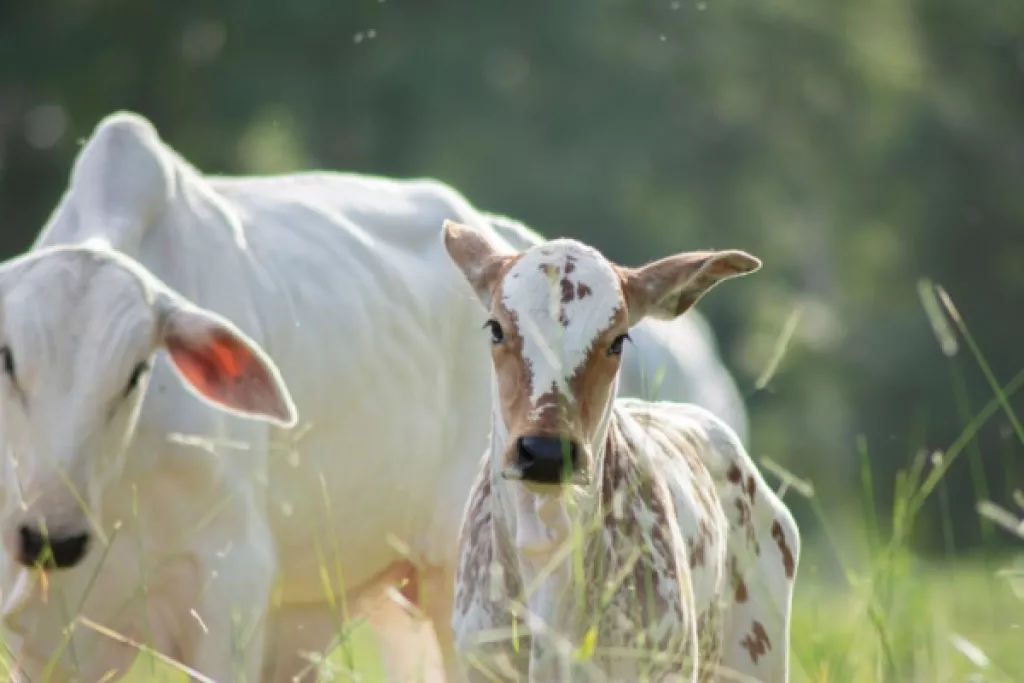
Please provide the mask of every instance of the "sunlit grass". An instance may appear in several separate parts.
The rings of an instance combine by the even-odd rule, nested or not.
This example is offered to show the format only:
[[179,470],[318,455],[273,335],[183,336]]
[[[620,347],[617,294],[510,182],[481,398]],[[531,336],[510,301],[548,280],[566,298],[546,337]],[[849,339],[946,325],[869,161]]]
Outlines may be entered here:
[[[876,488],[864,440],[858,443],[862,513],[859,519],[841,519],[817,497],[813,485],[768,457],[754,457],[765,476],[789,502],[797,495],[808,501],[824,532],[816,539],[806,539],[795,590],[791,640],[791,680],[795,683],[869,682],[936,683],[959,681],[1024,682],[1024,492],[1016,491],[1013,509],[1005,509],[987,500],[988,487],[974,461],[980,457],[974,438],[987,420],[1002,412],[1024,443],[1024,431],[1008,400],[1024,385],[1024,370],[1004,385],[999,383],[948,295],[925,280],[919,286],[923,307],[944,353],[952,358],[966,348],[989,384],[994,398],[974,412],[962,393],[962,370],[958,365],[953,375],[957,404],[964,421],[963,432],[940,453],[918,453],[908,468],[898,474],[890,519],[876,516]],[[1003,534],[1020,541],[1021,555],[967,557],[955,560],[925,562],[910,551],[910,538],[927,500],[935,493],[943,502],[943,482],[953,463],[966,454],[971,461],[979,516],[986,521],[987,534]],[[331,593],[330,585],[344,585],[339,566],[330,567],[338,549],[317,547],[330,600],[336,600],[339,614],[339,645],[322,663],[320,681],[384,682],[386,678],[376,635],[365,622],[341,630],[344,596]],[[142,653],[127,678],[128,683],[188,680],[183,667],[140,649]],[[763,386],[778,368],[799,317],[792,316],[758,385]],[[577,643],[582,658],[601,646],[598,642]],[[122,636],[78,619],[78,627],[93,628],[116,640]],[[840,572],[820,570],[820,566],[838,565]],[[945,529],[952,523],[945,513],[940,522]],[[325,509],[332,504],[323,485]],[[651,383],[656,388],[663,378],[658,374]]]

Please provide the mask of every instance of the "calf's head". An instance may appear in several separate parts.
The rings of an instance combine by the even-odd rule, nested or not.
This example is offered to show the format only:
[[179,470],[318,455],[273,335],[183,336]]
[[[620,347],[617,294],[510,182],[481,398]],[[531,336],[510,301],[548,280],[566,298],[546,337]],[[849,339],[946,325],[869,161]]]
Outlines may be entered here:
[[589,477],[604,438],[616,391],[621,353],[630,328],[646,316],[670,319],[683,314],[719,281],[757,271],[761,261],[741,251],[706,251],[682,253],[633,269],[610,264],[597,250],[573,240],[557,239],[511,255],[498,250],[481,231],[448,221],[444,227],[444,241],[449,254],[491,314],[485,326],[490,333],[497,388],[497,410],[508,435],[499,465],[506,478],[520,479],[532,487],[554,485]]
[[41,249],[0,266],[0,455],[4,456],[3,505],[0,536],[20,564],[62,568],[77,565],[89,551],[93,516],[89,513],[103,487],[116,477],[133,432],[156,351],[165,351],[181,379],[203,400],[224,410],[290,427],[297,413],[275,366],[252,341],[224,318],[193,305],[160,283],[134,261],[102,248],[56,247]]

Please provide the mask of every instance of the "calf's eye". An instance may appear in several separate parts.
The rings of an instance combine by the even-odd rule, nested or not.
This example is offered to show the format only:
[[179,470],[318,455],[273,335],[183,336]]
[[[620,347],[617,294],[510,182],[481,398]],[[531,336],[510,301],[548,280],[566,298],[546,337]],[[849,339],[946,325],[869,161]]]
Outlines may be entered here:
[[489,327],[491,335],[492,344],[497,345],[504,343],[504,333],[499,323],[495,320],[491,319],[485,323],[485,327]]
[[629,334],[622,334],[615,338],[608,350],[609,356],[620,356],[622,352],[624,342],[630,339]]

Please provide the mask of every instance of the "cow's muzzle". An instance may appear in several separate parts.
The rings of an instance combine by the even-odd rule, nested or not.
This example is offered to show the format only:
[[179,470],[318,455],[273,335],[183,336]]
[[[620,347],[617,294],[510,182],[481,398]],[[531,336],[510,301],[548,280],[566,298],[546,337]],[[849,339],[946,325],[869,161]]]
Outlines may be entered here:
[[507,479],[516,479],[531,483],[556,485],[570,481],[579,467],[579,446],[575,442],[562,437],[536,436],[525,436],[517,440],[513,464],[504,471],[503,476]]

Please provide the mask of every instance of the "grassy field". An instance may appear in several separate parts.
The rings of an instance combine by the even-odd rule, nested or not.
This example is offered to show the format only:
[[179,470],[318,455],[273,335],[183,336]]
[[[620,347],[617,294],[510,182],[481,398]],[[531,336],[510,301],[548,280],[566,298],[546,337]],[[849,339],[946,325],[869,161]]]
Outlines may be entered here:
[[[830,583],[816,577],[813,565],[806,566],[797,587],[791,643],[793,683],[872,682],[926,683],[963,682],[1024,682],[1024,559],[1014,569],[1012,560],[997,562],[978,560],[928,565],[904,559],[886,564],[888,571],[850,575],[854,585]],[[365,626],[355,631],[348,644],[356,669],[350,670],[336,652],[320,681],[356,681],[382,683],[385,679],[373,636]],[[156,678],[146,655],[142,656],[128,682],[161,681],[180,683],[186,677],[164,665],[156,664]],[[1020,573],[1014,585],[1013,570]]]
[[1010,579],[984,561],[966,561],[955,564],[927,565],[906,561],[900,569],[856,576],[854,587],[832,585],[814,580],[812,570],[807,572],[797,587],[792,634],[793,682],[812,681],[818,683],[842,681],[944,682],[949,681],[1024,681],[1024,586],[1012,584]]
[[[973,439],[983,424],[1000,413],[1009,420],[1020,442],[1024,444],[1024,426],[1010,408],[1009,398],[1024,385],[1024,370],[1005,385],[999,385],[949,299],[923,282],[922,298],[944,350],[958,351],[957,330],[988,381],[994,397],[977,413],[965,416],[964,431],[937,459],[922,452],[896,479],[892,518],[874,519],[872,481],[866,457],[862,459],[862,485],[866,506],[862,518],[824,509],[812,487],[767,459],[759,461],[769,481],[779,482],[779,492],[787,501],[802,494],[809,502],[824,531],[813,539],[805,538],[797,580],[791,634],[791,682],[796,683],[990,683],[1024,682],[1024,491],[1016,490],[1016,510],[1003,510],[980,498],[977,511],[1002,533],[1019,540],[1020,551],[997,557],[992,555],[928,562],[914,556],[908,549],[914,526],[928,498],[942,490],[941,484],[953,463],[962,457],[972,457]],[[373,632],[364,624],[354,627],[338,650],[325,663],[320,681],[384,682],[383,665]],[[142,653],[127,683],[187,680],[181,672]],[[409,647],[433,647],[428,632],[415,636]],[[412,626],[412,618],[391,604],[391,617]]]

